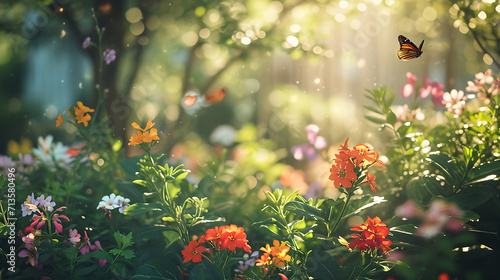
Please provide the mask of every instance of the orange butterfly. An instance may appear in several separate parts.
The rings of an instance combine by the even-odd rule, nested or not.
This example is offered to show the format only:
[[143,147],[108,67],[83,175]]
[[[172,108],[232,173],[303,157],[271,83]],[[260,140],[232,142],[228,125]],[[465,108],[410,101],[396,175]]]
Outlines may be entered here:
[[198,98],[198,95],[196,93],[192,92],[189,92],[185,94],[183,100],[183,105],[187,106],[185,107],[190,107],[194,105],[196,102]]
[[224,87],[216,91],[205,95],[205,102],[211,104],[215,104],[221,102],[225,97],[227,92],[227,88]]
[[399,35],[398,40],[400,44],[400,49],[397,54],[399,59],[406,61],[411,59],[416,58],[422,55],[422,48],[424,41],[423,39],[418,49],[416,45],[403,35]]

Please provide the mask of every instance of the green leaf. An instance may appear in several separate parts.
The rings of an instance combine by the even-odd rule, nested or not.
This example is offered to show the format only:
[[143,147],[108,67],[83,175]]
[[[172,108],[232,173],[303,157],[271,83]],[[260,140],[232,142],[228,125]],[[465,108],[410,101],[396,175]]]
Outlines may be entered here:
[[225,279],[225,278],[217,268],[213,265],[209,264],[205,262],[201,262],[193,266],[193,267],[190,272],[189,279],[196,280],[216,280]]
[[383,197],[367,195],[366,195],[358,199],[353,200],[352,199],[347,207],[346,212],[347,213],[343,218],[343,219],[348,218],[354,215],[356,215],[362,211],[379,204],[388,201],[383,199],[385,198]]
[[121,250],[116,248],[112,249],[108,252],[111,254],[116,256],[120,254],[121,252]]
[[376,124],[378,124],[382,125],[386,123],[386,119],[378,118],[370,116],[364,116],[366,119]]
[[131,177],[135,177],[137,172],[139,172],[139,168],[138,164],[141,158],[142,160],[143,156],[133,156],[135,157],[125,158],[123,159],[118,162],[119,164],[125,172],[125,173]]
[[162,205],[159,203],[138,203],[128,206],[124,212],[125,215],[137,215],[145,213],[151,211],[162,211]]
[[390,125],[394,127],[397,121],[397,118],[395,114],[390,110],[387,113],[386,118],[386,122],[390,124]]
[[289,211],[298,215],[302,216],[316,220],[323,220],[320,209],[319,209],[315,207],[299,201],[291,201],[287,203],[286,203],[284,207],[284,211]]
[[[487,162],[489,163],[484,163],[472,169],[471,169],[467,175],[467,182],[463,184],[465,185],[470,184],[479,180],[481,180],[489,176],[496,175],[500,174],[500,160],[495,160],[497,161]],[[492,181],[495,178],[491,178]]]
[[439,175],[442,175],[451,185],[456,186],[459,182],[464,176],[463,172],[454,161],[446,154],[441,153],[439,154],[434,154],[425,159],[433,164],[432,165],[439,169]]
[[122,253],[122,256],[126,259],[130,259],[135,257],[135,254],[133,250],[127,249],[126,251],[125,249]]
[[161,224],[157,224],[155,225],[141,225],[140,227],[136,227],[133,231],[135,238],[151,238],[156,234],[161,233],[165,231],[175,231],[174,229]]
[[308,275],[313,277],[314,279],[329,280],[340,280],[346,278],[342,278],[340,266],[338,264],[332,256],[325,252],[320,250],[313,250],[307,255],[306,260],[306,266]]
[[5,177],[2,175],[0,175],[0,187],[2,187],[5,182]]
[[384,115],[380,110],[375,108],[371,106],[363,106],[364,108],[377,114]]

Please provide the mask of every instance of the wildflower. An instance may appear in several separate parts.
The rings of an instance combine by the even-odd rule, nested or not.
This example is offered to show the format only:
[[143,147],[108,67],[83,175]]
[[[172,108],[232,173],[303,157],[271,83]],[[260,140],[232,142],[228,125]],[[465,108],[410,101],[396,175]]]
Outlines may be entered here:
[[90,37],[86,37],[82,44],[82,48],[84,49],[88,49],[87,48],[89,45],[91,41],[91,38]]
[[367,221],[360,225],[355,225],[350,229],[353,231],[361,231],[361,234],[352,234],[351,237],[356,239],[349,244],[349,249],[357,248],[361,251],[365,251],[369,250],[373,251],[379,249],[385,254],[391,250],[389,246],[393,243],[389,240],[385,239],[389,233],[389,230],[386,226],[386,224],[382,223],[379,217],[376,217],[372,220],[369,216]]
[[243,258],[248,260],[244,261],[239,261],[239,266],[236,270],[235,268],[235,272],[240,273],[242,273],[247,270],[250,266],[254,266],[256,262],[259,253],[258,251],[254,251],[250,256],[248,254],[244,254],[243,257]]
[[444,228],[445,228],[452,232],[457,232],[463,229],[463,225],[459,219],[463,216],[463,212],[455,204],[449,203],[443,200],[434,200],[431,204],[430,208],[424,215],[424,220],[423,224],[419,226],[417,232],[427,238],[431,238],[442,232]]
[[221,236],[225,229],[224,227],[217,227],[216,225],[216,227],[212,229],[208,229],[205,234],[204,237],[206,241],[210,241],[214,243],[215,247],[215,248],[219,249],[221,244]]
[[464,107],[465,107],[465,103],[466,97],[464,97],[464,92],[460,90],[460,91],[454,89],[449,92],[444,93],[442,103],[445,104],[448,111],[453,114],[459,116],[461,115]]
[[62,233],[63,232],[63,228],[61,222],[62,221],[58,218],[62,218],[68,221],[70,221],[68,217],[64,215],[56,214],[55,213],[52,217],[52,220],[56,229],[56,230],[58,233]]
[[260,266],[269,265],[272,259],[271,258],[269,253],[264,253],[260,258],[256,260],[256,266]]
[[113,192],[112,194],[103,196],[96,209],[102,208],[105,209],[112,210],[119,207],[119,205],[117,197]]
[[81,242],[80,241],[80,239],[81,235],[79,234],[78,233],[76,229],[69,229],[69,237],[70,237],[69,241],[73,243]]
[[58,117],[56,121],[56,127],[60,126],[64,121],[64,119],[62,113],[58,116]]
[[[99,241],[95,241],[94,245],[91,244],[88,237],[86,230],[85,232],[85,236],[84,241],[86,241],[88,243],[80,249],[80,251],[82,254],[83,255],[90,252],[90,250],[94,251],[102,249]],[[105,259],[95,259],[96,262],[98,262],[99,266],[103,267],[107,262],[107,260]]]
[[278,240],[274,240],[273,243],[274,247],[271,247],[271,255],[275,256],[273,259],[273,264],[275,264],[279,266],[284,266],[284,261],[288,261],[287,262],[291,260],[291,256],[287,255],[290,249],[290,247],[285,245],[286,244],[285,242],[281,242],[281,244]]
[[372,163],[376,161],[377,153],[372,150],[367,146],[363,144],[359,144],[355,146],[354,146],[352,150],[351,149],[348,153],[351,158],[355,158],[356,165],[359,167],[363,164],[364,161],[368,163]]
[[246,238],[246,234],[244,233],[244,229],[235,225],[229,225],[231,226],[226,226],[225,230],[221,236],[221,249],[223,250],[227,248],[231,251],[235,251],[237,247],[238,248],[243,248],[246,252],[250,253],[251,249]]
[[15,162],[9,157],[7,156],[2,156],[4,155],[0,156],[0,169],[3,169],[2,174],[6,176],[8,175],[8,170],[11,168],[15,168],[16,166]]
[[108,66],[111,62],[115,61],[116,57],[115,50],[113,49],[107,49],[103,52],[103,56],[104,60]]
[[354,170],[354,164],[349,161],[346,162],[338,161],[334,164],[333,164],[330,170],[330,174],[329,179],[333,182],[335,187],[341,187],[341,186],[349,188],[352,187],[352,182],[357,181],[357,176]]
[[302,160],[306,155],[309,160],[315,160],[318,156],[315,150],[320,150],[325,149],[327,145],[326,140],[323,136],[317,136],[319,131],[319,127],[313,124],[311,124],[306,126],[305,130],[307,135],[308,143],[303,144],[292,147],[292,151],[293,155],[296,160]]
[[376,192],[376,185],[375,180],[376,176],[367,172],[366,173],[366,179],[367,179],[366,183],[368,183],[370,187],[373,192]]
[[400,92],[403,97],[407,98],[412,95],[415,90],[415,83],[417,79],[417,77],[409,72],[407,72],[406,77],[407,75],[408,82],[401,90]]
[[38,139],[38,147],[33,149],[33,153],[36,157],[36,164],[40,164],[42,163],[54,171],[57,168],[67,168],[71,161],[71,157],[67,154],[68,148],[61,143],[62,142],[53,143],[53,135],[48,135],[44,138],[40,136]]
[[22,237],[22,241],[25,243],[33,243],[35,239],[35,235],[31,232],[26,235],[27,236]]
[[32,193],[32,194],[28,196],[22,207],[22,216],[24,217],[28,215],[30,215],[36,212],[37,210],[37,206],[39,203],[39,201],[34,198],[34,193]]
[[28,257],[28,262],[34,267],[38,266],[38,259],[39,255],[36,247],[31,243],[25,243],[25,249],[21,250],[18,254],[19,257],[24,258],[24,257]]
[[136,123],[134,122],[133,121],[132,125],[135,129],[140,130],[135,134],[132,135],[129,141],[130,141],[128,145],[138,145],[144,143],[151,143],[154,141],[152,140],[158,141],[160,140],[157,134],[157,129],[153,128],[152,127],[156,124],[148,120],[147,126],[143,129]]
[[[83,123],[86,128],[88,126],[88,122],[91,120],[91,116],[87,113],[92,113],[96,110],[94,109],[92,109],[84,105],[82,105],[84,104],[80,101],[77,102],[78,108],[74,107],[75,116],[74,117],[78,122],[79,123]],[[73,117],[72,113],[70,116]]]
[[130,199],[119,196],[118,203],[119,213],[121,213],[123,214],[126,209],[130,206]]
[[37,198],[38,206],[38,207],[51,212],[52,210],[53,212],[53,208],[56,204],[55,202],[51,202],[51,196],[49,196],[46,198],[45,199],[44,194],[41,195],[41,196]]
[[183,251],[181,252],[184,258],[183,264],[189,261],[191,261],[194,263],[201,262],[202,258],[202,254],[207,252],[210,253],[210,250],[202,246],[199,246],[199,242],[197,240],[193,240],[186,246],[185,247]]

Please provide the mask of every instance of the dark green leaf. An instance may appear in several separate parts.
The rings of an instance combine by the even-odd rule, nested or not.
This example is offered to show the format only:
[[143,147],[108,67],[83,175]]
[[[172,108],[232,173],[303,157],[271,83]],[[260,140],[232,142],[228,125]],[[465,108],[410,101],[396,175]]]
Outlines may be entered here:
[[162,205],[159,203],[135,203],[137,204],[130,205],[124,212],[125,215],[137,215],[145,213],[151,211],[162,211]]
[[299,201],[291,201],[287,203],[286,203],[284,207],[284,211],[289,211],[295,214],[316,220],[323,220],[320,209],[319,209],[315,207]]
[[346,278],[342,278],[340,266],[338,264],[332,256],[325,252],[320,250],[312,250],[307,256],[306,260],[306,264],[308,275],[313,277],[314,279],[329,280],[340,280]]

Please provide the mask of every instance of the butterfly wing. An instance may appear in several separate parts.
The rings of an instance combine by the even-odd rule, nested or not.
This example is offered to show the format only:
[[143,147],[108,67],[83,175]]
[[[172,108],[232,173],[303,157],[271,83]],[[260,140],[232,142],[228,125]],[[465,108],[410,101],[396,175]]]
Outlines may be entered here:
[[424,41],[421,42],[420,47],[418,47],[412,42],[404,36],[399,34],[398,39],[398,40],[400,44],[400,49],[397,54],[399,59],[403,60],[407,60],[419,57],[422,53],[421,49],[423,45]]
[[205,101],[210,104],[215,104],[221,102],[225,97],[227,92],[227,88],[222,88],[218,90],[205,95]]
[[186,94],[185,93],[183,100],[184,105],[189,108],[195,104],[197,99],[198,99],[198,95]]

